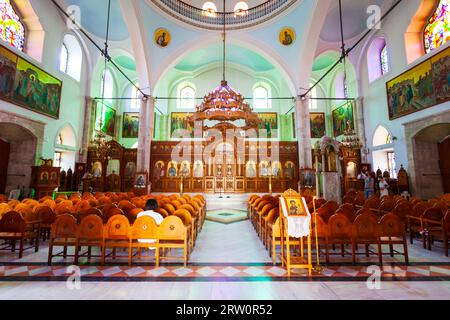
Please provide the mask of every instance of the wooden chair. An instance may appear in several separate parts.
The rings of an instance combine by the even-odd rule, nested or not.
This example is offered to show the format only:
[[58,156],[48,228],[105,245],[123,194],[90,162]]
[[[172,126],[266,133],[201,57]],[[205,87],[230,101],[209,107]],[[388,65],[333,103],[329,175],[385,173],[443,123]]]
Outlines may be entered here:
[[106,252],[107,248],[113,248],[112,257],[114,259],[116,259],[116,252],[117,248],[124,248],[129,249],[130,234],[131,230],[128,218],[123,215],[113,215],[108,221],[106,225],[104,230],[104,234],[102,246],[102,264],[104,264],[106,259]]
[[[422,231],[422,222],[421,218],[424,212],[429,208],[429,204],[428,204],[424,202],[419,202],[413,206],[413,210],[412,210],[410,215],[407,216],[407,228],[409,232],[410,236],[410,243],[413,244],[414,235]],[[424,248],[426,248],[425,236],[423,233],[422,238]]]
[[123,211],[121,209],[117,208],[112,208],[106,212],[107,213],[103,212],[104,222],[106,223],[112,217],[116,215],[120,215],[125,216]]
[[379,229],[376,216],[372,213],[363,213],[358,215],[353,223],[352,228],[352,250],[353,264],[357,263],[356,262],[356,253],[358,245],[361,244],[365,245],[365,251],[366,257],[369,257],[370,253],[369,245],[373,244],[377,245],[377,253],[379,260],[379,264],[382,265],[382,253],[381,246]]
[[19,212],[11,211],[3,215],[0,221],[0,239],[10,242],[11,244],[1,248],[3,250],[11,250],[11,252],[16,252],[16,242],[19,241],[19,259],[21,259],[23,255],[25,238],[25,221]]
[[[319,252],[319,255],[321,251],[321,247],[325,247],[325,256],[329,255],[328,254],[328,248],[327,244],[328,238],[328,224],[324,221],[320,215],[316,213],[314,215],[314,212],[311,216],[312,227],[311,231],[312,243],[314,249],[316,249],[316,219],[317,221],[317,236]],[[317,214],[317,218],[314,216]]]
[[[77,224],[77,220],[72,215],[68,214],[64,214],[57,217],[54,223],[52,224],[49,242],[48,265],[51,265],[53,257],[61,256],[65,259],[68,255],[67,251],[68,247],[76,247],[77,230],[78,228]],[[64,248],[62,252],[57,254],[53,254],[53,248],[57,246],[61,246]],[[75,256],[74,254],[69,256]]]
[[[389,253],[391,257],[394,257],[394,254],[400,254],[404,256],[406,264],[410,263],[409,262],[407,242],[406,232],[404,223],[399,216],[394,213],[388,213],[382,217],[379,223],[380,235],[380,241],[381,245],[389,245]],[[403,254],[395,250],[394,249],[394,245],[403,245]]]
[[443,225],[444,215],[442,211],[439,207],[433,207],[426,210],[421,217],[422,226],[422,230],[419,232],[422,234],[424,241],[424,245],[427,244],[427,249],[431,251],[433,242],[437,238],[442,235],[443,229]]
[[178,209],[173,215],[180,218],[187,229],[187,238],[189,245],[188,250],[189,248],[189,253],[192,252],[194,245],[194,237],[195,227],[191,214],[186,210],[182,209]]
[[173,215],[176,210],[174,206],[173,205],[169,203],[166,203],[162,205],[162,208],[166,210],[167,211],[169,215]]
[[42,238],[42,240],[46,241],[50,237],[51,225],[55,222],[56,218],[56,215],[50,207],[43,205],[35,208],[35,213],[37,214],[38,218],[40,221],[40,234]]
[[341,256],[344,257],[345,255],[345,245],[352,245],[352,224],[348,218],[344,214],[337,213],[331,216],[328,222],[328,240],[326,246],[327,255],[326,258],[326,262],[329,263],[329,259],[330,255],[329,246],[332,245],[332,246],[339,245],[341,246]]
[[268,214],[271,209],[277,207],[272,204],[273,203],[269,203],[264,206],[257,212],[258,216],[256,223],[257,223],[257,233],[261,240],[263,240],[263,229],[265,228],[264,221],[265,223],[264,217]]
[[169,214],[166,210],[162,208],[159,208],[154,211],[158,213],[164,218],[169,216]]
[[392,213],[399,217],[401,221],[405,224],[405,230],[406,228],[407,215],[411,215],[412,208],[410,203],[406,201],[400,201],[402,202],[397,202],[397,203],[394,208],[393,207]]
[[276,220],[279,216],[279,209],[276,207],[270,210],[268,214],[264,217],[264,226],[265,226],[263,234],[263,242],[266,247],[269,251],[269,255],[271,254],[270,249],[271,251],[270,241],[272,234],[273,226]]
[[394,209],[395,205],[395,203],[393,199],[387,198],[388,199],[383,199],[383,201],[381,201],[379,209],[381,211],[390,212]]
[[367,200],[364,205],[364,208],[375,209],[379,209],[381,203],[380,199],[376,196],[373,196]]
[[[348,206],[341,206],[335,213],[341,214],[346,216],[350,222],[353,222],[355,218],[355,214],[353,208],[349,208]],[[319,209],[322,210],[322,208]]]
[[[78,265],[79,257],[83,257],[87,255],[89,261],[92,256],[92,247],[97,247],[102,248],[103,242],[103,222],[102,218],[95,214],[87,216],[83,218],[78,228],[77,233],[76,241],[75,258],[75,264]],[[86,253],[79,254],[82,247],[87,247],[88,249]]]
[[183,249],[183,260],[185,268],[187,265],[189,254],[189,245],[187,236],[188,234],[188,230],[185,226],[183,222],[179,217],[175,216],[170,216],[165,218],[161,224],[158,229],[157,247],[156,258],[156,266],[159,267],[160,261],[166,259],[168,260],[173,259],[179,259],[179,257],[172,255],[168,255],[168,252],[170,252],[174,249]]
[[[148,216],[142,216],[135,221],[131,229],[131,233],[129,247],[129,260],[128,262],[130,266],[132,263],[133,252],[133,248],[137,248],[137,255],[140,260],[141,258],[141,248],[153,248],[157,250],[158,227],[155,221],[152,217]],[[155,260],[156,258],[156,251],[155,253]]]
[[82,223],[81,222],[84,218],[85,217],[92,215],[95,215],[101,218],[103,222],[105,222],[104,217],[104,216],[101,210],[97,208],[92,207],[84,211],[78,213],[77,217],[78,223]]

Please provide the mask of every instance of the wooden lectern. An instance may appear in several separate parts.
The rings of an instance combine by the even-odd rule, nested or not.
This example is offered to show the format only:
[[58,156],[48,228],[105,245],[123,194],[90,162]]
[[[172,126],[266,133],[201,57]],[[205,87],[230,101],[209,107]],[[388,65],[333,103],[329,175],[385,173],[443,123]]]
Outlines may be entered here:
[[[294,190],[290,189],[282,194],[279,201],[281,222],[280,224],[281,246],[281,256],[282,266],[287,268],[289,278],[291,275],[291,269],[308,269],[308,276],[311,276],[313,267],[312,262],[311,239],[311,216],[304,198]],[[304,244],[306,238],[307,252],[305,257]],[[294,250],[296,246],[300,246],[300,251],[299,253]]]

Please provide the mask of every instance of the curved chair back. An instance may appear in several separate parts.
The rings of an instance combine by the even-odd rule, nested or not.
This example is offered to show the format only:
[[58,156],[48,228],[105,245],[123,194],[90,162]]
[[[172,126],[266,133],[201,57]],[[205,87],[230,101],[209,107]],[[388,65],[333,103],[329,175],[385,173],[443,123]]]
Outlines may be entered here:
[[312,224],[312,234],[314,238],[315,234],[316,222],[317,219],[317,233],[318,237],[322,237],[323,238],[327,236],[328,234],[328,226],[327,224],[318,213],[316,218],[316,214],[312,214],[311,218]]
[[165,218],[161,224],[158,229],[158,241],[171,240],[185,240],[187,235],[187,230],[183,222],[179,217],[175,216],[170,216]]
[[130,234],[130,224],[128,218],[123,215],[113,215],[108,221],[105,227],[105,238],[108,239],[117,240],[121,240],[128,239]]
[[117,215],[121,215],[124,216],[124,212],[121,209],[117,208],[113,208],[108,211],[106,212],[108,213],[103,212],[103,217],[104,215],[105,223],[107,221],[112,217]]
[[405,221],[407,215],[411,215],[412,213],[412,209],[411,204],[405,201],[403,201],[398,203],[397,204],[392,211],[392,213],[399,217],[402,221]]
[[378,209],[380,206],[381,202],[379,198],[375,196],[374,196],[370,198],[369,198],[364,205],[365,208],[376,209]]
[[40,221],[45,224],[50,224],[54,223],[56,219],[56,215],[50,207],[44,206],[39,206],[35,211],[36,214]]
[[148,216],[142,216],[135,220],[131,230],[131,238],[134,239],[157,239],[158,233],[158,226],[157,226],[155,221],[152,217]]
[[162,208],[166,210],[169,214],[169,215],[173,215],[176,210],[174,206],[170,203],[166,203],[162,205]]
[[189,212],[190,211],[188,211],[184,209],[177,209],[179,210],[175,211],[173,215],[180,218],[183,222],[185,226],[189,226],[192,222],[192,218]]
[[270,210],[265,218],[266,222],[269,224],[274,224],[276,220],[279,216],[279,209],[275,207]]
[[0,221],[0,232],[13,233],[23,233],[25,230],[25,221],[21,214],[17,212],[13,211],[11,211],[3,215],[2,219]]
[[179,208],[182,209],[189,211],[190,215],[193,217],[195,217],[197,215],[198,211],[196,210],[195,209],[192,205],[185,203],[187,204],[184,204]]
[[422,217],[426,219],[439,222],[443,220],[444,216],[444,215],[441,209],[439,208],[433,207],[435,208],[429,208],[424,212]]
[[160,214],[161,214],[162,218],[163,216],[164,218],[169,216],[169,213],[163,208],[159,208],[154,211]]
[[51,228],[51,234],[53,238],[76,238],[78,225],[77,224],[77,220],[72,215],[68,214],[64,214],[57,217]]
[[357,239],[375,239],[379,237],[379,229],[376,216],[373,214],[364,212],[356,217],[355,222],[354,220],[352,228],[353,236]]
[[395,205],[395,203],[393,199],[389,198],[384,198],[381,202],[379,209],[380,210],[390,212],[394,209]]
[[421,217],[423,214],[430,206],[428,203],[425,202],[421,202],[414,205],[412,212],[412,216],[413,215],[416,217]]
[[385,237],[403,237],[405,234],[405,226],[400,217],[394,213],[388,213],[382,217],[379,224],[380,230],[380,236]]
[[352,224],[348,218],[345,215],[338,213],[333,214],[328,221],[328,233],[330,238],[342,238],[347,239],[351,238]]
[[97,215],[93,214],[87,216],[83,218],[78,228],[77,237],[82,240],[103,240],[103,220]]

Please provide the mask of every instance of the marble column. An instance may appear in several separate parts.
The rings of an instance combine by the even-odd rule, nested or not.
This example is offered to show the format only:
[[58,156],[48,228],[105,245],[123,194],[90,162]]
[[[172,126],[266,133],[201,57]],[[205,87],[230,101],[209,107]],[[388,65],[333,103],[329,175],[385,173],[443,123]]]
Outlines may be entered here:
[[312,168],[313,165],[312,160],[311,132],[310,127],[310,116],[308,99],[302,99],[299,95],[296,99],[296,109],[297,125],[296,127],[298,140],[299,150],[299,162],[300,168]]
[[89,97],[85,97],[85,111],[84,116],[83,133],[81,145],[81,152],[79,156],[79,161],[86,163],[87,161],[88,150],[90,142],[93,138],[95,127],[95,115],[97,102],[93,98]]
[[141,102],[141,107],[139,117],[139,130],[138,139],[137,162],[137,170],[140,172],[149,172],[150,168],[150,159],[151,145],[154,129],[154,111],[155,101],[154,97],[144,97]]
[[356,127],[355,131],[358,135],[359,138],[362,145],[361,151],[362,160],[363,164],[368,162],[368,158],[366,152],[367,148],[367,144],[365,132],[364,113],[364,102],[363,97],[359,97],[359,98],[355,100],[356,108],[356,123],[355,127]]

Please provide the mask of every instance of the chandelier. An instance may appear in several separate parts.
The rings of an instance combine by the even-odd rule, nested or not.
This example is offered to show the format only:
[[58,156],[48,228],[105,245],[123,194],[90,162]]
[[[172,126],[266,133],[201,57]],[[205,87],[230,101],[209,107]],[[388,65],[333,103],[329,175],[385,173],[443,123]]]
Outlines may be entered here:
[[350,121],[347,121],[347,125],[348,129],[345,131],[343,139],[341,143],[346,147],[352,149],[361,149],[362,145],[358,136],[353,129]]
[[[252,109],[241,94],[228,85],[226,78],[226,21],[224,15],[223,24],[223,77],[220,85],[205,96],[201,105],[196,108],[196,112],[188,118],[189,122],[194,123],[198,121],[210,120],[221,121],[221,125],[226,126],[223,122],[228,121],[245,120],[246,128],[255,128],[261,122],[257,114],[252,111]],[[223,4],[225,9],[225,0],[223,0]]]

